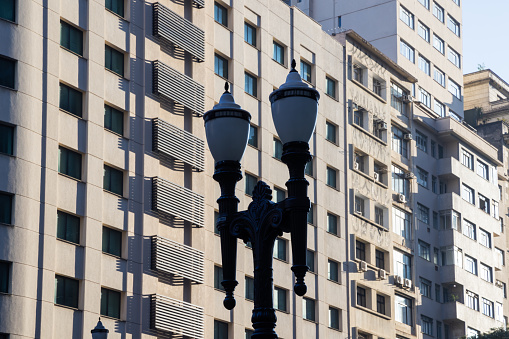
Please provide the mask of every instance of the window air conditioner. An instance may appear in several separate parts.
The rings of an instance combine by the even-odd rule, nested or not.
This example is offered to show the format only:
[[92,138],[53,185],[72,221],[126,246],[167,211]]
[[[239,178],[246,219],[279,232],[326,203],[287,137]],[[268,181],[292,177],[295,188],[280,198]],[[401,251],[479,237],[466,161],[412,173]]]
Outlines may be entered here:
[[355,170],[359,170],[359,163],[355,162],[354,164],[354,168]]
[[404,194],[398,194],[397,197],[397,201],[401,203],[406,203],[406,198]]
[[385,270],[381,269],[379,269],[378,274],[378,278],[383,280],[387,279],[387,272]]
[[378,123],[378,129],[381,130],[387,130],[388,126],[386,122],[382,121]]
[[397,285],[402,286],[403,284],[403,277],[399,275],[395,275],[394,278],[394,283]]
[[409,103],[413,101],[413,99],[411,95],[409,94],[403,94],[401,98],[403,102]]
[[359,266],[361,272],[366,272],[368,269],[367,263],[364,261],[360,261]]
[[379,173],[375,172],[374,175],[374,179],[375,181],[379,181],[380,180],[380,176]]
[[406,134],[404,134],[404,140],[412,140],[413,138],[412,134],[408,133]]
[[405,174],[405,178],[407,179],[411,179],[415,178],[415,176],[413,172],[406,172]]
[[412,288],[412,281],[409,279],[404,279],[404,287],[407,288]]

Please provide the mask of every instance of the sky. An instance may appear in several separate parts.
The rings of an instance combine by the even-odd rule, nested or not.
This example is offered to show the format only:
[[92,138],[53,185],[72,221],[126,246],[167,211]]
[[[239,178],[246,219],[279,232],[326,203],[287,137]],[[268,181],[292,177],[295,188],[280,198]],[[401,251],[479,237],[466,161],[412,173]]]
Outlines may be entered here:
[[490,69],[500,77],[509,83],[509,0],[462,0],[463,14],[463,71],[465,74],[477,71],[479,64],[484,64],[486,69]]

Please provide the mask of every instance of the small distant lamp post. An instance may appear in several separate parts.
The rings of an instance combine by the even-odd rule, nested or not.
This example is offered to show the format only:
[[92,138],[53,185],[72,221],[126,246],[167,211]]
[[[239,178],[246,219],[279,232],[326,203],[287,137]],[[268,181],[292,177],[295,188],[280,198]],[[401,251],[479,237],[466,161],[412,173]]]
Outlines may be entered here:
[[107,339],[108,337],[109,330],[105,328],[99,318],[99,320],[95,328],[91,330],[92,335],[92,339]]
[[218,104],[204,115],[205,127],[208,145],[215,162],[214,179],[220,184],[221,194],[218,200],[219,214],[217,225],[220,234],[223,272],[223,284],[226,294],[223,304],[229,311],[235,307],[234,290],[237,284],[236,277],[237,237],[251,243],[253,251],[254,271],[254,307],[252,317],[254,331],[253,338],[263,339],[278,338],[274,330],[277,320],[273,305],[273,271],[272,266],[274,242],[284,232],[291,233],[293,261],[292,269],[296,279],[294,290],[298,296],[305,295],[307,288],[303,279],[309,267],[306,264],[307,234],[307,214],[310,208],[310,201],[307,195],[308,183],[304,176],[306,164],[310,161],[309,142],[315,128],[317,116],[319,93],[304,83],[295,68],[295,60],[292,60],[292,68],[284,84],[269,95],[274,125],[283,144],[282,161],[288,166],[290,177],[286,184],[288,191],[288,198],[278,203],[271,202],[272,191],[267,184],[261,181],[257,183],[253,192],[253,200],[246,211],[238,212],[238,199],[235,195],[236,182],[242,179],[240,161],[247,145],[251,115],[237,104],[225,84],[225,91]]

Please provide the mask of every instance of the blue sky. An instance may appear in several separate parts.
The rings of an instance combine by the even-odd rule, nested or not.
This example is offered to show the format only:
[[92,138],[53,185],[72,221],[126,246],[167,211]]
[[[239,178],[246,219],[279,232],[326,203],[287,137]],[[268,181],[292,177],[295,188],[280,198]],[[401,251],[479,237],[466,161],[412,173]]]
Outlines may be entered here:
[[509,0],[462,0],[463,14],[463,70],[465,74],[478,71],[478,64],[484,63],[485,67],[490,69],[507,82],[509,82]]

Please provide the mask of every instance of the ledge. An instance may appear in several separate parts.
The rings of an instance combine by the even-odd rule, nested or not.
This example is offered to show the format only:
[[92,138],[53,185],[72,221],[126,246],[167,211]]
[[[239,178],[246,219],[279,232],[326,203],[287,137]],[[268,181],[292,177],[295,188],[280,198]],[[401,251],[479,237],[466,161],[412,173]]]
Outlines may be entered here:
[[354,79],[350,79],[350,81],[357,85],[357,86],[361,88],[372,96],[374,97],[381,102],[385,104],[387,104],[387,101],[380,96],[376,94],[371,90],[363,84]]

